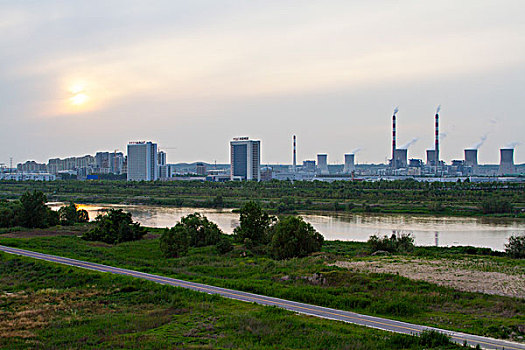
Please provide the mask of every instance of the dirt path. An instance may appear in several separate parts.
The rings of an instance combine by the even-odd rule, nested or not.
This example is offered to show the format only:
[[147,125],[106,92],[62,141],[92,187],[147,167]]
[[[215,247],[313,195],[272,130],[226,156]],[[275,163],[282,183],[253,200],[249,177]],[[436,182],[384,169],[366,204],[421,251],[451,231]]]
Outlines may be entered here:
[[360,272],[383,273],[397,274],[411,279],[425,281],[453,288],[461,291],[476,292],[498,295],[525,298],[525,275],[522,270],[517,269],[515,270],[502,272],[492,271],[481,271],[475,268],[468,268],[465,262],[456,262],[448,260],[432,260],[401,258],[394,259],[382,258],[377,260],[367,261],[337,261],[334,265]]

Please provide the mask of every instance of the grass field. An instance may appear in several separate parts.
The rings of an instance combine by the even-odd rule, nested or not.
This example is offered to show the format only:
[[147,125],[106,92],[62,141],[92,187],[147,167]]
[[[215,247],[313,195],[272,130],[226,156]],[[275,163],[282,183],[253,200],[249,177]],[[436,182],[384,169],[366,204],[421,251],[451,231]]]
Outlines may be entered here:
[[240,302],[178,288],[163,286],[148,281],[87,271],[0,253],[0,349],[28,349],[128,348],[155,349],[178,348],[207,349],[214,348],[271,349],[402,349],[454,349],[460,347],[453,345],[442,345],[441,338],[430,335],[420,338],[379,331],[333,321],[298,315],[279,309]]
[[[28,238],[0,238],[0,244],[117,266],[230,288],[335,308],[354,311],[476,334],[522,341],[525,334],[525,299],[519,298],[460,291],[424,281],[417,281],[392,273],[370,273],[354,271],[330,265],[343,259],[350,261],[361,261],[368,258],[361,256],[365,245],[358,243],[328,242],[324,252],[307,258],[278,261],[250,254],[237,245],[234,251],[224,256],[218,254],[213,247],[191,249],[187,256],[177,259],[166,259],[161,256],[157,238],[151,234],[145,240],[113,246],[101,243],[84,241],[74,235],[43,237],[39,234]],[[467,254],[450,249],[423,249],[416,249],[415,256],[440,256],[449,259],[465,258]],[[478,258],[498,263],[502,266],[523,268],[523,261],[498,257],[479,255]]]

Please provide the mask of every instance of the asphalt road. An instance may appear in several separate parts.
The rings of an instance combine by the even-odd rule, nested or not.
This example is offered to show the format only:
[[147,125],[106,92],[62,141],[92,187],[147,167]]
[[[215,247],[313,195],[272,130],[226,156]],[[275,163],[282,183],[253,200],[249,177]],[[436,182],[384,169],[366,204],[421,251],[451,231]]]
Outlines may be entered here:
[[370,316],[308,304],[228,289],[166,277],[141,272],[72,259],[9,247],[0,245],[0,251],[62,264],[101,272],[105,272],[145,279],[162,284],[185,288],[210,294],[217,294],[225,297],[242,301],[283,308],[294,312],[322,318],[346,322],[387,331],[406,334],[416,335],[426,330],[434,330],[448,335],[453,341],[461,344],[465,342],[472,346],[480,345],[482,349],[509,349],[514,350],[521,349],[525,350],[525,344],[512,342],[457,332],[382,318]]

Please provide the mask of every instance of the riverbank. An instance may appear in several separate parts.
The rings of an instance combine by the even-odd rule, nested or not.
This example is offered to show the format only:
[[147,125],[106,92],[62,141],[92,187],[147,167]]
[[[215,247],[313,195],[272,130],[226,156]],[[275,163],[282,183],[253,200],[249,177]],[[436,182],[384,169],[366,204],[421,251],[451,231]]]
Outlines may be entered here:
[[30,182],[0,181],[0,199],[18,199],[26,190],[39,190],[44,192],[50,201],[60,201],[80,203],[100,203],[162,205],[179,207],[240,208],[246,201],[255,200],[272,213],[294,213],[300,211],[328,211],[358,213],[397,213],[457,216],[471,216],[512,217],[525,220],[525,184],[483,183],[421,183],[413,181],[398,181],[364,182],[341,181],[332,183],[300,181],[296,182],[281,181],[261,182],[232,182],[220,183],[189,181],[143,182],[109,181],[72,181]]
[[[419,280],[413,276],[404,276],[393,271],[354,270],[340,264],[341,262],[354,263],[366,261],[366,266],[372,266],[375,262],[387,264],[412,260],[414,267],[423,262],[439,261],[445,269],[456,263],[465,273],[498,272],[517,277],[525,276],[525,262],[491,254],[502,255],[485,249],[417,247],[411,255],[394,255],[387,257],[369,256],[364,243],[327,241],[322,252],[306,258],[278,261],[255,255],[238,244],[230,254],[219,255],[213,247],[192,248],[187,256],[177,259],[165,259],[159,254],[158,229],[150,229],[147,239],[113,246],[97,242],[86,242],[76,236],[82,233],[74,228],[70,231],[69,236],[56,236],[54,230],[49,237],[44,230],[27,234],[22,231],[18,232],[23,238],[15,238],[16,232],[9,233],[10,237],[0,236],[0,244],[164,275],[199,282],[336,308],[476,334],[522,341],[525,334],[525,299],[519,290],[513,297],[486,293],[467,291],[457,285],[440,284],[435,281]],[[471,261],[477,261],[477,265],[470,265]]]

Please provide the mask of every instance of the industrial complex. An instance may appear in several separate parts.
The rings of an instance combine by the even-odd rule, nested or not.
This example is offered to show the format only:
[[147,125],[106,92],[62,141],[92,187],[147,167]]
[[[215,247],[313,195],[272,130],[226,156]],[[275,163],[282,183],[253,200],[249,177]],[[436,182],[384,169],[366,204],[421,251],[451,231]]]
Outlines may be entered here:
[[30,161],[18,164],[16,168],[4,166],[0,166],[0,179],[13,180],[36,180],[47,181],[61,178],[86,180],[101,179],[125,179],[132,181],[178,180],[227,181],[310,180],[330,181],[343,180],[359,180],[366,181],[389,180],[412,178],[418,181],[455,181],[468,178],[472,181],[524,181],[525,164],[519,165],[514,164],[514,145],[500,149],[500,164],[484,165],[478,163],[478,149],[482,143],[464,150],[464,159],[452,160],[449,165],[440,159],[440,132],[439,128],[440,106],[434,116],[434,148],[426,150],[426,159],[409,158],[409,146],[417,140],[416,138],[404,145],[397,146],[397,107],[392,115],[392,143],[391,156],[387,164],[357,164],[356,154],[357,150],[345,154],[342,164],[328,164],[329,155],[325,153],[317,154],[316,160],[304,160],[300,166],[297,160],[297,135],[292,135],[292,165],[262,165],[261,156],[261,140],[253,140],[248,137],[237,137],[230,141],[230,164],[208,164],[203,162],[168,164],[165,152],[157,149],[157,144],[150,141],[137,141],[129,142],[126,155],[116,150],[112,152],[98,152],[93,156],[87,155],[62,159],[57,158],[49,159],[47,164]]

